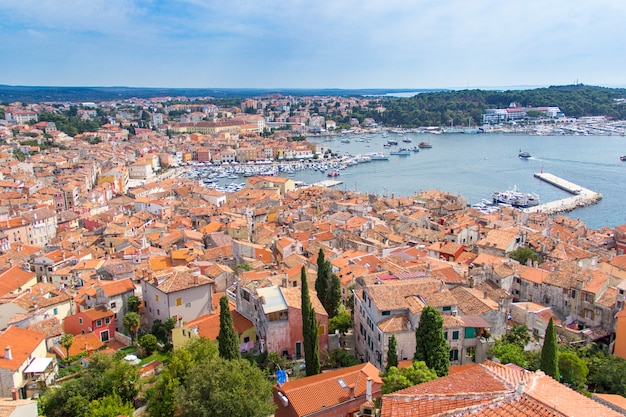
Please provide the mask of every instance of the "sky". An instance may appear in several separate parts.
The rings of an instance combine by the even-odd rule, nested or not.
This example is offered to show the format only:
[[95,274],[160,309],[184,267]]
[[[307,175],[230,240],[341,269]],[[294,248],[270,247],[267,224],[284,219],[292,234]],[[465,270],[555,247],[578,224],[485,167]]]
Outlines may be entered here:
[[626,0],[527,0],[523,1],[483,0],[332,0],[305,1],[231,0],[0,0],[0,84],[38,86],[108,86],[194,88],[482,88],[530,87],[582,83],[589,85],[625,86],[626,46],[623,36]]

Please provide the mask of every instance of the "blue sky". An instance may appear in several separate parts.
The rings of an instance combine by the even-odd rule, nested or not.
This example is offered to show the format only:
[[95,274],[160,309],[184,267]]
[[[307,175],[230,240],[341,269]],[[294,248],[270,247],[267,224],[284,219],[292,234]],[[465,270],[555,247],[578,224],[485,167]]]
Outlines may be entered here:
[[310,1],[228,0],[0,0],[0,84],[22,85],[77,86],[316,88],[462,88],[561,85],[578,81],[589,85],[625,86],[626,43],[623,39],[623,22],[626,17],[626,2],[622,0],[526,0],[522,2],[483,0],[354,0]]

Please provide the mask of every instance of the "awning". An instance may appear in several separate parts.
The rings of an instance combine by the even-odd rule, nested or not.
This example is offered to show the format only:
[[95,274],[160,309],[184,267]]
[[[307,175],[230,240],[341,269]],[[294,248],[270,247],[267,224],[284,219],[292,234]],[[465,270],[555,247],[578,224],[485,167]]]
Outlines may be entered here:
[[43,373],[48,367],[53,360],[52,358],[34,358],[24,371],[26,373]]

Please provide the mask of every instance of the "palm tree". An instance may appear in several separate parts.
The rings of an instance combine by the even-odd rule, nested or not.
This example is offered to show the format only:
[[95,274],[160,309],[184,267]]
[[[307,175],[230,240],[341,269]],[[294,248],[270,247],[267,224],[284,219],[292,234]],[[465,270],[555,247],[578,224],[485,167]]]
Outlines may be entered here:
[[64,333],[66,334],[63,334],[60,340],[60,345],[66,349],[67,358],[69,358],[70,354],[69,355],[69,350],[72,345],[74,341],[74,338],[72,334]]
[[129,312],[125,314],[123,321],[125,327],[127,331],[131,334],[132,342],[134,344],[136,336],[141,324],[141,319],[138,313],[133,312]]

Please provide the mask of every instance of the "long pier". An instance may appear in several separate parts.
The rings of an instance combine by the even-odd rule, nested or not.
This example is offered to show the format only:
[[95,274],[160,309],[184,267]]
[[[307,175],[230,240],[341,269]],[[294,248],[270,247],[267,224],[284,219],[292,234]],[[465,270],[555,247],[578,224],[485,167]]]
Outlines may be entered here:
[[552,174],[540,172],[542,173],[535,173],[534,177],[555,186],[572,194],[573,196],[527,208],[523,210],[526,213],[533,213],[538,212],[552,214],[572,211],[578,208],[595,204],[602,200],[602,195],[596,192],[592,191],[566,180]]

